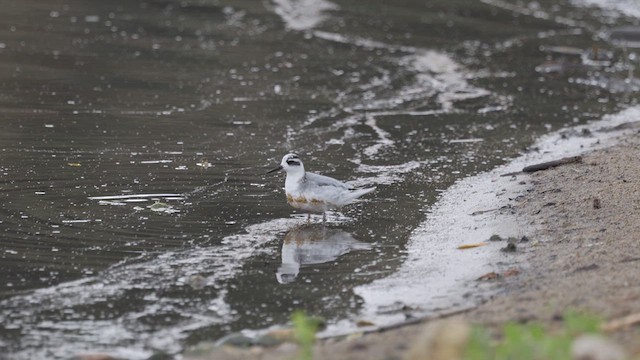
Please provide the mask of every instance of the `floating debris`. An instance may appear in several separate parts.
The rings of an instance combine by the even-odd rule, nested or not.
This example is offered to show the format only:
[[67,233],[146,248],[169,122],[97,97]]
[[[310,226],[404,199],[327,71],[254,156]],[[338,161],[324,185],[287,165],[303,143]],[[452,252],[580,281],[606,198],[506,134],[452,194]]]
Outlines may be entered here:
[[196,162],[196,166],[202,167],[202,168],[206,169],[211,167],[214,166],[205,159],[202,159],[201,162],[197,163]]
[[519,275],[520,274],[520,270],[516,269],[517,268],[513,268],[505,271],[502,275],[502,276],[506,277],[510,277]]
[[83,223],[89,223],[94,221],[97,222],[101,222],[101,220],[99,219],[95,220],[89,219],[74,219],[72,220],[62,220],[62,223],[68,224]]
[[359,320],[356,322],[356,326],[359,327],[372,327],[376,325],[372,322],[367,320]]
[[96,15],[86,15],[84,19],[86,23],[96,23],[100,21],[100,16]]
[[196,290],[200,290],[204,288],[207,284],[207,279],[203,276],[199,274],[198,274],[191,276],[188,280],[188,285],[192,287],[192,288]]
[[451,144],[458,143],[473,143],[482,142],[485,140],[482,138],[469,138],[467,139],[454,139],[447,141]]
[[123,195],[101,196],[90,197],[87,199],[94,200],[120,200],[138,198],[181,198],[181,194],[167,193],[153,193],[149,194],[137,194]]
[[144,161],[141,161],[138,163],[143,164],[158,164],[171,163],[174,161],[172,160],[148,160]]
[[123,206],[127,204],[125,202],[113,201],[100,200],[98,203],[100,205],[120,206]]
[[623,47],[632,48],[640,48],[640,26],[624,26],[611,29],[605,34],[604,38],[608,41],[615,45]]
[[541,46],[540,49],[541,51],[553,54],[565,55],[569,56],[573,56],[580,57],[584,52],[584,50],[580,48],[567,46]]
[[151,210],[151,211],[164,213],[171,214],[180,212],[181,211],[175,208],[171,205],[166,203],[160,202],[155,202],[155,203],[147,207]]

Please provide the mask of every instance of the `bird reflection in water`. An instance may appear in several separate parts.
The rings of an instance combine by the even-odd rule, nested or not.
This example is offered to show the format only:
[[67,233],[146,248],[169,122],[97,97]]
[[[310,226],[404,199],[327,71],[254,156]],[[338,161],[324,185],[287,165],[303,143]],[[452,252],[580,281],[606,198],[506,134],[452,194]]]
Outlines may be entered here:
[[307,224],[299,226],[293,227],[286,233],[281,251],[282,263],[278,269],[276,275],[277,281],[282,284],[290,283],[294,281],[297,276],[302,266],[325,263],[336,260],[340,256],[346,254],[354,250],[370,250],[372,246],[367,243],[358,241],[349,233],[337,228],[329,228],[320,224]]

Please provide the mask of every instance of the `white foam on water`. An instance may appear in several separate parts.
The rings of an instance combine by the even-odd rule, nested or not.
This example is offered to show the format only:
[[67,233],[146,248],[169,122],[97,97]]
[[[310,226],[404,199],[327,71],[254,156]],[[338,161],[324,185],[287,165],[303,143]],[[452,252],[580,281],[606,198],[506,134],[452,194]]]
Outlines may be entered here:
[[[509,200],[525,192],[526,186],[519,185],[516,179],[501,175],[521,170],[525,165],[571,156],[612,145],[618,137],[633,130],[617,129],[613,127],[629,122],[637,122],[640,117],[640,106],[635,106],[585,125],[562,129],[540,138],[535,145],[540,151],[524,154],[507,164],[481,174],[461,180],[442,193],[440,200],[429,210],[428,218],[413,232],[407,245],[408,257],[398,271],[388,277],[354,288],[354,292],[364,300],[363,310],[358,316],[382,326],[405,321],[405,315],[399,310],[407,306],[419,314],[432,314],[442,309],[463,308],[474,303],[474,299],[463,296],[478,277],[486,273],[496,270],[496,263],[510,259],[497,250],[505,244],[491,241],[485,246],[463,251],[456,248],[460,245],[485,241],[492,235],[497,234],[504,238],[526,236],[527,228],[519,224],[514,216],[507,212],[493,211],[507,205]],[[352,323],[343,322],[331,326],[324,332],[323,336],[359,330]],[[567,132],[582,133],[583,130],[589,130],[593,136],[562,137]]]
[[[37,290],[0,301],[0,322],[4,327],[21,329],[20,350],[12,355],[12,359],[69,358],[84,352],[104,352],[114,356],[134,360],[148,358],[155,351],[161,350],[170,353],[176,353],[182,350],[181,343],[193,330],[213,325],[231,322],[238,316],[225,299],[224,284],[239,274],[247,259],[269,251],[264,245],[280,238],[285,230],[306,222],[306,216],[296,216],[289,218],[277,219],[249,226],[242,233],[224,237],[219,245],[164,253],[147,260],[140,258],[115,265],[94,276]],[[144,294],[145,305],[137,310],[115,313],[106,318],[90,319],[82,309],[127,301],[127,297]],[[213,300],[207,296],[186,298],[169,294],[189,285],[195,289],[207,289],[218,292]],[[146,326],[144,319],[166,316],[176,321],[163,326]],[[345,216],[332,214],[329,218],[334,222],[350,221]],[[61,314],[51,318],[51,313]]]
[[[386,96],[376,96],[373,100],[363,101],[360,105],[352,106],[351,110],[391,110],[402,113],[415,113],[412,115],[422,115],[420,111],[416,111],[411,109],[403,112],[398,106],[409,101],[420,99],[427,99],[436,94],[438,103],[443,111],[451,111],[453,103],[457,101],[486,96],[491,93],[487,90],[471,85],[466,79],[473,77],[472,73],[454,60],[448,54],[438,51],[414,47],[393,45],[357,36],[350,36],[322,31],[313,31],[314,36],[329,41],[347,44],[374,49],[385,49],[393,52],[397,51],[409,53],[396,60],[400,67],[416,74],[414,81]],[[369,84],[360,85],[361,90],[387,89],[389,85],[389,79],[374,78]],[[381,114],[390,115],[390,113],[384,112]]]
[[[390,55],[388,59],[412,76],[412,80],[394,89],[394,76],[381,68],[382,75],[370,79],[368,83],[358,85],[354,96],[346,92],[336,97],[340,107],[352,115],[348,116],[348,120],[352,121],[369,126],[377,137],[372,144],[363,150],[363,155],[374,159],[381,151],[391,149],[397,144],[390,134],[378,125],[377,118],[384,116],[430,116],[458,111],[455,107],[456,102],[492,95],[490,91],[470,84],[468,80],[477,76],[454,60],[450,55],[438,51],[407,46],[394,45],[357,36],[352,36],[316,30],[313,35],[324,40],[357,46],[369,49],[386,49],[392,54],[396,52],[407,53],[403,55]],[[503,108],[492,109],[495,111],[506,110],[507,103]],[[432,108],[434,97],[438,108]]]
[[575,6],[586,6],[599,7],[606,10],[612,10],[624,15],[631,17],[640,18],[640,3],[636,0],[571,0],[571,3]]
[[328,18],[327,11],[339,9],[338,5],[326,0],[273,0],[274,6],[274,12],[281,17],[288,29],[299,31],[309,30],[315,27]]
[[423,50],[411,56],[409,56],[401,60],[407,66],[411,68],[418,74],[414,88],[419,88],[428,85],[438,93],[437,100],[441,107],[445,111],[452,111],[454,102],[470,99],[482,97],[490,95],[490,91],[469,84],[467,78],[471,76],[470,72],[455,61],[448,54],[430,50]]
[[534,1],[526,3],[517,2],[513,3],[502,0],[479,0],[484,4],[509,11],[526,16],[530,16],[538,19],[549,20],[559,24],[565,25],[571,27],[577,27],[590,28],[585,22],[576,20],[568,17],[560,16],[545,11],[541,8],[539,3]]
[[371,114],[367,114],[365,124],[372,128],[378,137],[378,139],[375,144],[368,147],[364,149],[364,154],[368,156],[372,156],[378,153],[382,148],[391,146],[395,143],[391,138],[390,134],[378,126],[377,125],[375,116]]

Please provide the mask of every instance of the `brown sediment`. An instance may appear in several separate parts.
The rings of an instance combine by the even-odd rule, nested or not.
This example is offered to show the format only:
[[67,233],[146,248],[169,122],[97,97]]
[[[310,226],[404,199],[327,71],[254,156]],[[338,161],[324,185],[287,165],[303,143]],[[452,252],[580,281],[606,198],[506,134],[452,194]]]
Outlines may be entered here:
[[287,195],[287,201],[290,205],[295,203],[300,204],[306,204],[308,203],[318,205],[323,204],[324,202],[320,200],[316,199],[308,199],[304,197],[300,196],[301,197],[293,197],[292,195],[288,194]]

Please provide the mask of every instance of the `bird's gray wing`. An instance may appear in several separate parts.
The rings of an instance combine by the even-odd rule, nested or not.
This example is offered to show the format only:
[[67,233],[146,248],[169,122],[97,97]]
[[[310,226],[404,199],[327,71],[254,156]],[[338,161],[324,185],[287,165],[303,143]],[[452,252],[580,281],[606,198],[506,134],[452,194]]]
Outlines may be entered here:
[[315,185],[320,187],[324,186],[328,186],[335,187],[348,190],[350,187],[346,184],[333,178],[317,174],[307,172],[306,175],[307,179]]

